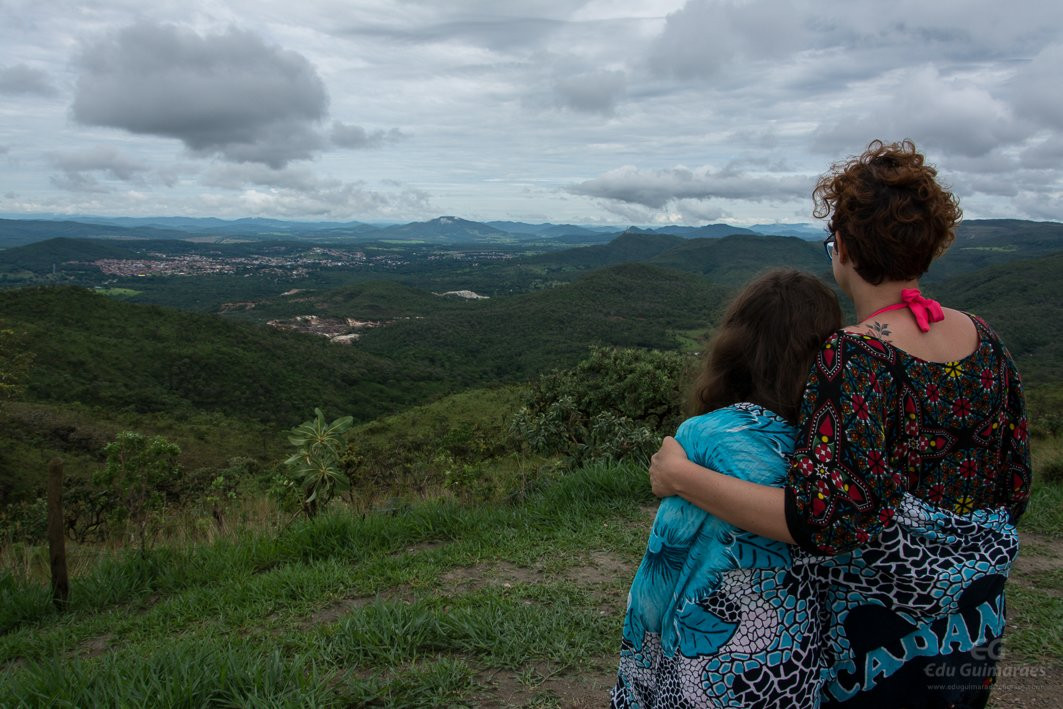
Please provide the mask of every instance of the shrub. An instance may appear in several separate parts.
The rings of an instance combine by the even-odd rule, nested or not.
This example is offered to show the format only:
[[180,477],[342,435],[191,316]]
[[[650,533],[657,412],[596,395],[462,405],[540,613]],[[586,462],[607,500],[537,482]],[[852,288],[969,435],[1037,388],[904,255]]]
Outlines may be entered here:
[[548,455],[560,454],[579,464],[594,460],[644,459],[657,447],[661,434],[674,431],[682,417],[680,405],[692,359],[680,353],[630,349],[594,348],[589,357],[573,368],[543,375],[532,387],[528,399],[511,421],[510,434],[534,452]]
[[161,512],[168,502],[175,502],[181,488],[181,469],[177,462],[181,448],[159,436],[147,437],[139,433],[126,431],[118,434],[114,441],[105,447],[106,465],[95,477],[94,482],[109,493],[114,517],[129,522],[143,555],[152,543],[159,530],[158,523]]
[[1063,455],[1056,455],[1039,465],[1037,469],[1038,478],[1039,482],[1056,483],[1063,483]]
[[23,501],[0,509],[0,544],[15,542],[34,544],[43,543],[47,538],[47,506],[44,498],[37,498],[31,501]]
[[28,349],[23,335],[12,330],[0,328],[0,399],[11,398],[21,393],[24,383],[33,360],[33,355]]
[[1040,439],[1048,438],[1059,434],[1063,429],[1063,415],[1053,412],[1036,415],[1030,417],[1030,434],[1033,438]]

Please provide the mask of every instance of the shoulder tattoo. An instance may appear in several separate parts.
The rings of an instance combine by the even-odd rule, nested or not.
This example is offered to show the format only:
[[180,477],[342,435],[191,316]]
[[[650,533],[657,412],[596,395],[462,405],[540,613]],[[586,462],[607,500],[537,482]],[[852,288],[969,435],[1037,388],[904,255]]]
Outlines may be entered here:
[[887,323],[881,323],[877,321],[865,325],[871,334],[881,339],[883,339],[889,342],[888,337],[892,334]]

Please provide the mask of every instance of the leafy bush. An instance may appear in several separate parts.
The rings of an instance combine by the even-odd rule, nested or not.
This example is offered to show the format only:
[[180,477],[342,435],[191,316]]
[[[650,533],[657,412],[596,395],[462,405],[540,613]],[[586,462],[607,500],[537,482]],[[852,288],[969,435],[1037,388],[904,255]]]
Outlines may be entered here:
[[349,443],[344,463],[353,498],[356,492],[366,501],[376,494],[426,496],[444,492],[469,501],[482,501],[510,494],[508,471],[516,472],[515,445],[507,433],[509,419],[519,406],[523,391],[515,387],[465,392],[360,426]]
[[80,543],[105,540],[110,530],[109,521],[115,521],[112,513],[112,493],[95,485],[89,480],[74,478],[64,482],[63,507],[64,519],[67,536]]
[[543,375],[532,387],[528,399],[511,421],[510,433],[535,453],[563,455],[578,464],[593,460],[616,460],[647,457],[657,447],[661,434],[673,431],[682,419],[680,402],[692,358],[679,353],[632,349],[593,348],[589,357],[573,368]]
[[160,436],[147,437],[139,433],[127,431],[118,434],[114,441],[105,447],[106,465],[95,477],[94,482],[103,490],[108,491],[114,517],[128,522],[143,554],[151,544],[158,532],[158,522],[162,509],[176,498],[180,487],[181,467],[176,463],[181,448]]
[[47,535],[47,506],[44,498],[37,498],[32,501],[25,501],[10,505],[0,509],[0,543],[20,542],[34,544],[46,541]]

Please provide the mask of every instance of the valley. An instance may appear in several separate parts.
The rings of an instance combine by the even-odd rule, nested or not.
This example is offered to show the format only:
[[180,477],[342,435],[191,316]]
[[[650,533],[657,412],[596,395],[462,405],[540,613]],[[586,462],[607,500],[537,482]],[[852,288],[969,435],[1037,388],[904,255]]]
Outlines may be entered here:
[[[566,231],[573,242],[447,222],[439,227],[476,229],[474,242],[393,229],[388,240],[284,233],[284,240],[185,232],[179,240],[57,236],[0,250],[0,353],[12,376],[0,409],[0,624],[0,701],[32,690],[81,702],[96,690],[135,704],[154,678],[207,667],[194,681],[209,692],[222,665],[242,693],[294,697],[293,703],[423,705],[434,702],[593,705],[610,684],[626,585],[645,544],[646,523],[655,508],[640,451],[675,426],[684,378],[737,286],[771,265],[798,267],[831,282],[819,241],[790,235]],[[1038,482],[1022,530],[1031,540],[1010,599],[1009,662],[1059,664],[1063,618],[1057,578],[1028,572],[1044,566],[1063,535],[1063,345],[1052,335],[1063,327],[1063,225],[1006,221],[969,223],[925,280],[928,295],[985,317],[1003,336],[1021,369],[1027,392]],[[180,448],[155,517],[155,546],[141,554],[98,486],[108,447],[126,432],[160,437]],[[53,612],[46,593],[47,554],[42,539],[44,473],[53,458],[64,460],[75,599],[67,616]],[[289,464],[292,432],[318,410],[324,424],[351,417],[328,497],[309,514],[302,481]],[[538,393],[560,385],[584,388],[586,402],[631,396],[667,400],[635,403],[594,421],[573,409],[538,403],[541,421],[565,420],[559,434],[570,453],[545,452],[528,415]],[[58,689],[48,663],[60,656],[75,663]],[[998,696],[1045,696],[1045,687],[1028,683]],[[654,429],[650,436],[623,417],[637,411]],[[602,451],[628,451],[622,461],[600,458]],[[286,664],[269,664],[279,641]],[[177,228],[170,223],[124,229]]]

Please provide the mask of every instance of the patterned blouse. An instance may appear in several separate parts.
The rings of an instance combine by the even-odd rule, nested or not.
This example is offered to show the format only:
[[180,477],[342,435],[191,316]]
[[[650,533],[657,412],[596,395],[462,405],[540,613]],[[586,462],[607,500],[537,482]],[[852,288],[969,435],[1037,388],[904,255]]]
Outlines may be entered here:
[[1005,506],[1014,522],[1028,504],[1031,476],[1026,417],[1021,382],[1013,361],[998,338],[981,319],[972,317],[981,339],[977,350],[962,360],[940,363],[921,360],[873,336],[839,331],[824,343],[814,364],[805,391],[800,419],[803,424],[789,473],[786,500],[787,523],[797,542],[810,552],[833,555],[865,544],[889,526],[905,491],[943,510],[966,516],[976,510]]
[[960,681],[937,687],[931,677],[977,676],[988,688],[993,662],[982,649],[993,645],[1004,631],[1004,584],[1019,546],[1015,525],[1029,498],[1031,473],[1025,409],[1020,377],[1006,348],[983,321],[973,317],[980,343],[971,356],[941,364],[916,358],[875,337],[839,331],[824,343],[812,368],[803,399],[800,431],[787,476],[785,509],[789,529],[800,546],[817,562],[800,566],[814,571],[824,594],[823,661],[830,669],[823,693],[825,708],[854,700],[858,706],[922,705],[921,700],[960,704],[972,689]]

